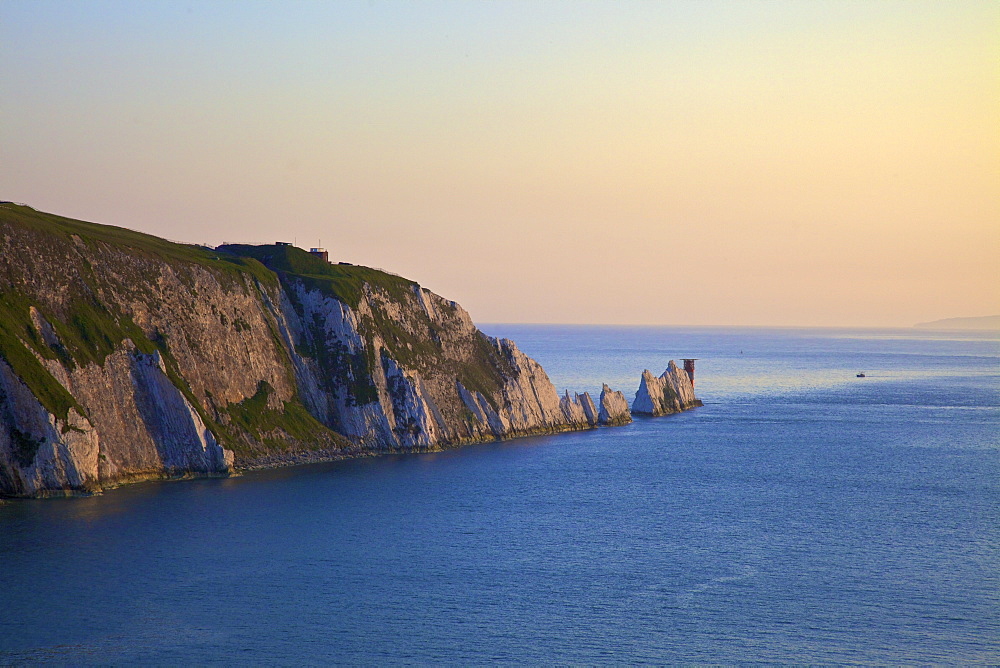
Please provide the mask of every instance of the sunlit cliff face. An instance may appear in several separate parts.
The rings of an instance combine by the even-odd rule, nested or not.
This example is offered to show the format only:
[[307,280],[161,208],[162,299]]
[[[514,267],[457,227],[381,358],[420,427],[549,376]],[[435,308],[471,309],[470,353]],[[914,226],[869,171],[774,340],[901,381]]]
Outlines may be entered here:
[[4,82],[0,198],[193,242],[286,240],[329,247],[332,259],[389,268],[461,301],[482,321],[785,325],[905,325],[943,317],[1000,313],[1000,41],[1000,7],[990,2],[845,4],[623,3],[568,5],[338,3],[288,6],[212,4],[99,5],[9,1],[0,5],[0,74]]

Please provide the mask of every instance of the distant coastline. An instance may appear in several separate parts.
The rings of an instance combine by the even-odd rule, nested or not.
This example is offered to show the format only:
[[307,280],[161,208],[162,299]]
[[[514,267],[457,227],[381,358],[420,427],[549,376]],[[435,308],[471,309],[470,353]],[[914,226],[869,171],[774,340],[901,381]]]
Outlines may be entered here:
[[972,330],[1000,330],[1000,315],[991,315],[991,316],[947,318],[929,322],[919,323],[913,326],[916,328],[923,329],[955,330],[953,329]]

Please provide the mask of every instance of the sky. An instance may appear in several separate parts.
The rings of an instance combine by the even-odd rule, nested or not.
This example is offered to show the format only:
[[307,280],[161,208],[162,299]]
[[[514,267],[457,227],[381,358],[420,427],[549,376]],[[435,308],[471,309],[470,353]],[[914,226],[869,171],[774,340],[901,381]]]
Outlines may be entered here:
[[195,243],[292,241],[301,247],[326,246],[332,259],[391,270],[465,306],[477,322],[781,326],[905,326],[941,318],[1000,314],[1000,3],[959,1],[797,2],[767,1],[632,2],[464,1],[456,2],[192,2],[0,0],[0,197],[50,212]]

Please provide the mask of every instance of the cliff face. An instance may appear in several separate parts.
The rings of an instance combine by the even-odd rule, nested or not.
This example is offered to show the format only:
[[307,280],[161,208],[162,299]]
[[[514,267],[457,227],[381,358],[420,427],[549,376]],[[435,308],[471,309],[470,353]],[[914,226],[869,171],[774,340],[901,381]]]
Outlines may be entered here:
[[397,276],[361,267],[331,265],[300,250],[281,246],[234,246],[215,250],[176,244],[127,230],[71,220],[0,202],[0,495],[36,495],[93,490],[131,480],[179,475],[223,475],[238,467],[364,452],[431,449],[505,437],[588,428],[599,420],[591,397],[561,400],[542,368],[508,340],[490,338],[478,331],[463,308]]
[[332,429],[370,448],[396,450],[418,449],[590,426],[585,417],[565,415],[555,390],[541,366],[520,352],[511,340],[488,338],[475,327],[465,309],[414,284],[392,276],[388,284],[363,283],[355,301],[345,303],[319,285],[282,273],[290,307],[285,309],[289,340],[299,353],[295,373],[309,409]]

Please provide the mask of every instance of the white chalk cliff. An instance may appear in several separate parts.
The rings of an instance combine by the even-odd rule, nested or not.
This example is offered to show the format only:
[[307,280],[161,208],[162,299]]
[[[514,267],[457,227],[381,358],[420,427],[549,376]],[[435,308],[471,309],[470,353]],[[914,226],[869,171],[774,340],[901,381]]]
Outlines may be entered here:
[[484,336],[460,306],[398,276],[363,267],[330,265],[296,248],[281,245],[207,249],[180,245],[130,231],[62,218],[10,203],[0,203],[0,496],[33,496],[94,491],[128,481],[186,475],[225,475],[237,468],[337,457],[369,452],[432,450],[471,442],[588,428],[596,424],[596,407],[587,395],[563,402],[543,369],[511,341]]
[[[462,307],[394,274],[352,265],[332,265],[292,246],[229,246],[212,249],[181,245],[131,231],[68,219],[0,201],[0,496],[29,496],[89,492],[135,480],[192,475],[226,475],[236,469],[383,452],[436,450],[466,443],[623,424],[631,421],[624,395],[605,386],[597,406],[588,393],[559,395],[542,367],[510,341],[483,335]],[[662,379],[644,378],[633,410],[661,414],[699,404],[672,362]]]

